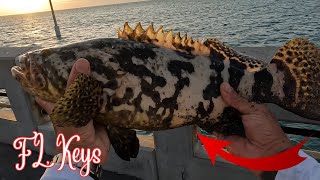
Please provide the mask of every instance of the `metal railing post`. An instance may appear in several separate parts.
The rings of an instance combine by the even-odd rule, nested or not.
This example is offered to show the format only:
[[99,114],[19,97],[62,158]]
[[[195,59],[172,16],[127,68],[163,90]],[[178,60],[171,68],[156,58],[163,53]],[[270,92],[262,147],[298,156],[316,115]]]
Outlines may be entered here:
[[61,36],[61,34],[59,26],[58,26],[54,11],[53,6],[51,0],[49,0],[50,5],[51,9],[52,17],[53,15],[54,27],[57,39],[58,38],[62,37]]

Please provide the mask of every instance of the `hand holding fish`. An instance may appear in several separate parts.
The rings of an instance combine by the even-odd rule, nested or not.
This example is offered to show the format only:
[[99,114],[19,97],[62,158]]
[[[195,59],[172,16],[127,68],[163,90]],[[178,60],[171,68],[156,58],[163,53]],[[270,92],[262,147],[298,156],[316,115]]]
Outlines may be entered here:
[[[101,151],[101,164],[105,163],[107,159],[108,154],[110,147],[110,141],[107,134],[106,129],[101,126],[95,126],[92,120],[90,120],[87,125],[80,127],[58,127],[53,121],[54,128],[57,135],[61,133],[68,139],[76,134],[80,136],[80,141],[78,142],[74,141],[69,148],[71,150],[74,148],[99,148]],[[80,73],[86,74],[90,74],[90,65],[88,61],[84,59],[78,59],[73,66],[68,80],[67,86],[68,88]],[[41,99],[37,97],[36,100],[39,105],[49,114],[51,114],[55,106],[55,104]],[[57,150],[60,152],[61,148],[60,146]]]
[[[233,143],[226,147],[229,152],[237,156],[249,158],[257,158],[269,156],[274,155],[292,147],[291,142],[281,128],[278,122],[273,114],[269,110],[265,105],[251,103],[237,94],[228,83],[223,83],[220,88],[221,88],[221,94],[225,102],[232,107],[238,110],[242,114],[241,116],[245,131],[246,137],[234,136],[224,136],[220,134],[216,135],[219,139],[223,139],[228,141]],[[254,172],[257,174],[257,171]]]

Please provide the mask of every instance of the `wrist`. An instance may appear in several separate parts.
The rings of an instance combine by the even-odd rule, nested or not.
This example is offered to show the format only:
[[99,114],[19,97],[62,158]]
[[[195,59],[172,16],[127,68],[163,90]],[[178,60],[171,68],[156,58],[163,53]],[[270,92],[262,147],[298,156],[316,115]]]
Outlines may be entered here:
[[269,155],[273,155],[281,153],[289,149],[293,146],[290,140],[286,137],[287,138],[284,138],[273,144],[272,145],[272,154]]

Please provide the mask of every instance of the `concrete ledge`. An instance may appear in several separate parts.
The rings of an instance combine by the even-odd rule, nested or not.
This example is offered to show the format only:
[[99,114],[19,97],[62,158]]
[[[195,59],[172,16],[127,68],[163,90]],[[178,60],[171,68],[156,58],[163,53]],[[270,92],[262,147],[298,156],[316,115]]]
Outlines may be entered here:
[[24,52],[28,51],[34,48],[34,47],[29,46],[31,47],[0,47],[0,62],[3,61],[14,60],[15,58],[16,57]]
[[117,156],[112,147],[107,162],[103,167],[103,168],[107,170],[112,172],[116,172],[120,174],[126,174],[140,178],[146,180],[156,180],[158,179],[157,166],[155,155],[155,150],[150,148],[144,147],[140,147],[140,150],[137,158],[133,159],[129,162],[128,161],[124,161]]
[[191,162],[184,170],[184,179],[196,180],[200,180],[204,179],[209,180],[216,180],[214,179],[221,180],[219,179],[228,180],[232,180],[236,179],[243,180],[258,180],[258,179],[253,173],[246,169],[233,164],[216,161],[215,165],[213,167],[211,160],[206,159],[194,158],[189,162]]

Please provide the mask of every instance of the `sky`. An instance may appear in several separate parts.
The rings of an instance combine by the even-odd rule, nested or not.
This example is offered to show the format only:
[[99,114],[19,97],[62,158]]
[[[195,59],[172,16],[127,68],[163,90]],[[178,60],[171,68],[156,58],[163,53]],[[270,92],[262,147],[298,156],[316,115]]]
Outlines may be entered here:
[[[50,9],[49,0],[0,0],[0,16],[10,15],[17,14],[22,14],[36,12],[49,11]],[[65,9],[69,9],[83,7],[95,6],[111,4],[125,3],[129,2],[133,2],[142,1],[140,0],[52,0],[52,3],[55,10]]]

